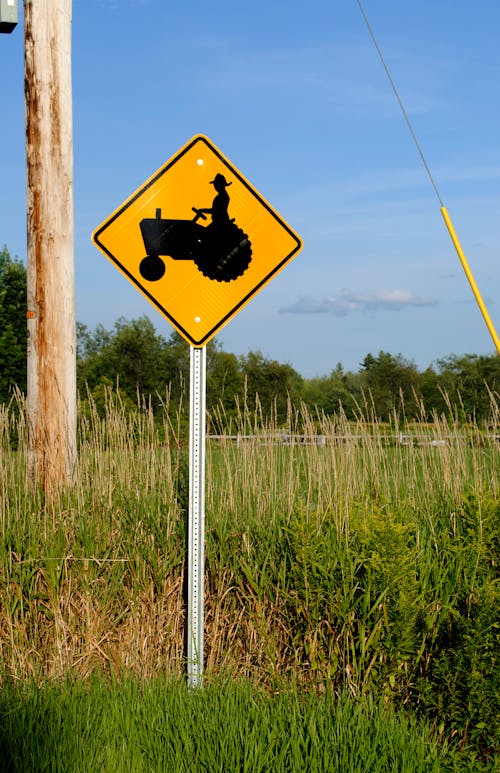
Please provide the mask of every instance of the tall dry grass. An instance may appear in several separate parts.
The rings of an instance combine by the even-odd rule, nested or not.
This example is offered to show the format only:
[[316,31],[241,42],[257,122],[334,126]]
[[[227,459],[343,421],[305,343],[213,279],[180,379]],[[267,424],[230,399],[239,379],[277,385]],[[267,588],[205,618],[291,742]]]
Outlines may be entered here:
[[[498,396],[492,395],[490,419],[486,427],[460,424],[451,407],[448,415],[409,424],[395,414],[390,424],[379,424],[366,400],[354,422],[341,412],[330,418],[291,406],[285,427],[240,409],[230,420],[220,410],[208,421],[241,439],[214,439],[207,442],[205,652],[207,676],[229,671],[272,686],[284,679],[348,689],[355,695],[372,690],[409,705],[435,677],[435,665],[452,646],[461,646],[457,620],[476,621],[498,601],[493,575],[498,536],[494,522],[500,513]],[[86,679],[94,670],[151,677],[159,673],[179,674],[183,671],[185,538],[188,480],[187,454],[180,413],[174,419],[167,400],[157,406],[141,402],[133,411],[110,390],[102,415],[90,401],[80,415],[77,486],[47,499],[30,482],[27,471],[26,412],[22,400],[0,410],[0,653],[4,678],[58,679],[70,673]],[[468,630],[469,644],[479,632]],[[470,652],[462,665],[469,669]]]

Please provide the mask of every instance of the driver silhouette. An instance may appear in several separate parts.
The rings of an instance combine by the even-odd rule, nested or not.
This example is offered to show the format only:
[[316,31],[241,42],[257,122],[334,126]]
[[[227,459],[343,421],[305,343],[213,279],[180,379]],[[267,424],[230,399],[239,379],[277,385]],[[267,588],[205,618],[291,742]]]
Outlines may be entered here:
[[225,177],[221,174],[219,172],[211,182],[214,186],[217,193],[213,200],[211,208],[204,208],[197,211],[206,214],[211,214],[213,225],[226,224],[229,222],[228,207],[230,199],[226,189],[232,183],[226,181]]

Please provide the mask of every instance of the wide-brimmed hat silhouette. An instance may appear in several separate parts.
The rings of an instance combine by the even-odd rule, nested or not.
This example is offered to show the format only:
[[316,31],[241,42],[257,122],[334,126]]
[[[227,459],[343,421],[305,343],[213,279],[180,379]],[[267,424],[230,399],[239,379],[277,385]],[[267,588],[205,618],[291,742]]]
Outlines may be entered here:
[[227,187],[232,184],[231,182],[227,182],[225,178],[222,174],[218,173],[215,177],[210,183],[216,185],[222,185],[225,187]]

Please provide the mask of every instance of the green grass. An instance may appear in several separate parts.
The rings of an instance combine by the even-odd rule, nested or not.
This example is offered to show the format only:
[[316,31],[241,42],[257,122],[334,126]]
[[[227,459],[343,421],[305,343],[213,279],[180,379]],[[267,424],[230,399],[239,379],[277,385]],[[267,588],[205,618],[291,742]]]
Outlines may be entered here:
[[0,757],[4,773],[46,771],[120,773],[203,771],[227,773],[274,773],[299,771],[361,773],[415,773],[459,769],[457,757],[430,739],[429,728],[402,714],[368,700],[355,701],[345,693],[339,699],[329,692],[319,696],[305,695],[291,687],[274,695],[264,694],[243,683],[211,684],[202,691],[189,692],[185,685],[160,679],[140,684],[136,681],[106,682],[94,678],[87,686],[81,684],[5,686],[0,694]]

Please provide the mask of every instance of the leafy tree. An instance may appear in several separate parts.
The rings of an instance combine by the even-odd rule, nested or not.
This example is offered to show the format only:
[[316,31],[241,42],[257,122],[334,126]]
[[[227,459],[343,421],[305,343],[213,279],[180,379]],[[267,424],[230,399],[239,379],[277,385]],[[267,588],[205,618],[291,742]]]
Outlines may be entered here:
[[26,365],[27,353],[27,334],[26,317],[27,299],[26,270],[23,264],[17,258],[12,259],[6,245],[0,251],[0,403],[8,400],[15,385],[22,391],[26,391],[27,369]]
[[117,384],[121,391],[131,399],[136,401],[137,395],[165,395],[165,390],[169,392],[172,401],[178,402],[187,388],[189,377],[188,346],[176,332],[167,341],[162,335],[158,334],[148,317],[144,316],[131,322],[121,318],[116,322],[112,331],[107,331],[100,324],[92,334],[83,324],[77,326],[78,344],[78,385],[81,392],[88,387],[92,393],[99,384]]
[[207,406],[214,416],[219,413],[221,408],[225,419],[230,418],[234,414],[238,394],[242,393],[243,378],[238,358],[234,354],[223,351],[214,339],[207,346]]
[[289,399],[292,403],[296,403],[302,398],[303,378],[288,364],[282,364],[274,360],[265,358],[260,351],[252,351],[240,358],[240,364],[249,410],[254,411],[259,404],[265,417],[274,417],[278,423],[284,421],[287,415]]
[[119,382],[126,393],[153,394],[166,378],[164,363],[162,355],[165,349],[166,341],[161,335],[157,334],[151,321],[146,316],[129,322],[123,319],[118,320],[115,324],[115,332],[110,351],[110,364],[119,375]]
[[400,354],[394,356],[387,352],[380,351],[377,357],[369,353],[364,359],[361,365],[364,376],[365,384],[370,394],[377,417],[383,420],[388,420],[394,411],[404,411],[406,416],[414,416],[418,410],[418,398],[419,378],[418,369],[414,363],[406,359]]
[[175,330],[171,334],[164,348],[163,355],[162,366],[158,370],[158,376],[160,380],[159,387],[157,391],[164,394],[166,389],[168,390],[172,404],[177,407],[182,401],[187,402],[189,395],[189,345]]
[[475,419],[488,418],[491,410],[491,394],[500,394],[500,357],[495,354],[489,356],[485,355],[464,354],[460,356],[452,354],[445,358],[437,360],[440,388],[447,394],[449,402],[456,406],[460,406],[464,419],[471,418]]
[[304,401],[310,410],[325,414],[330,416],[342,409],[348,418],[353,418],[355,402],[354,398],[359,396],[359,380],[350,372],[345,373],[341,364],[339,363],[329,376],[317,377],[304,381],[303,396]]

